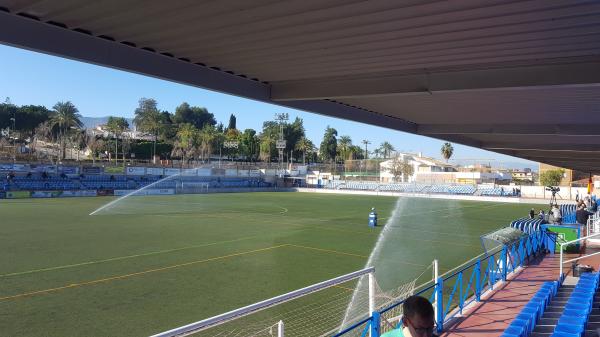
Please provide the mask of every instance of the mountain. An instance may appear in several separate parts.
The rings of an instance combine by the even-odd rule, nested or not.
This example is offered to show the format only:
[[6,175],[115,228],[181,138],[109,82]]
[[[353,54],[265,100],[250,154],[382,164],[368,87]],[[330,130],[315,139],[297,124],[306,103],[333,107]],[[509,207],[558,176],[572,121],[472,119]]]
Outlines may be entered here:
[[[99,125],[106,124],[108,119],[108,116],[104,117],[82,117],[81,120],[84,125],[85,128],[95,128]],[[129,118],[126,118],[129,124],[130,128],[133,127],[133,119]]]

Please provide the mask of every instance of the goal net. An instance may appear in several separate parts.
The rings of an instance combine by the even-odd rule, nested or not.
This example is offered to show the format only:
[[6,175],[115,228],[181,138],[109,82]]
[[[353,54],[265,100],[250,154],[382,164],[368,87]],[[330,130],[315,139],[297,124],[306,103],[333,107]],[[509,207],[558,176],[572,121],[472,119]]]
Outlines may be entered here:
[[[188,329],[194,327],[190,331],[186,331],[185,326],[151,336],[154,337],[188,336],[217,337],[247,337],[278,336],[307,337],[332,336],[343,329],[356,323],[370,316],[370,298],[368,286],[365,292],[361,284],[369,278],[368,274],[361,274],[349,279],[342,279],[339,283],[333,279],[296,291],[301,295],[284,297],[294,292],[261,302],[239,309],[238,314],[234,311],[188,325]],[[375,310],[379,310],[408,297],[414,293],[416,279],[389,291],[383,291],[373,276],[373,291],[372,298]],[[382,327],[390,326],[396,323],[401,315],[401,305],[382,318]],[[350,337],[359,337],[364,329],[358,328],[344,335]],[[359,309],[352,313],[351,317],[347,317],[349,305]],[[272,300],[275,304],[261,308],[261,304]],[[303,290],[311,287],[315,287],[312,292]]]
[[175,194],[194,194],[209,193],[209,182],[201,182],[181,180],[182,181],[176,181],[176,185]]

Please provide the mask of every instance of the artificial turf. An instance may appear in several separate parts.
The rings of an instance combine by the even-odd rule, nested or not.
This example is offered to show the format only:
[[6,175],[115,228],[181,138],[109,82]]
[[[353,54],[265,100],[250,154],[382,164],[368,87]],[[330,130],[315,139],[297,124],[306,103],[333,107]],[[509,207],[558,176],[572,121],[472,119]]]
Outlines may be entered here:
[[[93,216],[88,214],[113,199],[107,197],[87,198],[0,200],[0,336],[145,336],[201,319],[359,269],[364,266],[382,228],[367,228],[367,217],[371,207],[376,207],[383,225],[398,202],[394,197],[301,193],[264,193],[247,193],[133,197]],[[394,244],[386,249],[386,269],[393,282],[413,279],[435,258],[439,259],[442,270],[450,269],[481,252],[479,235],[506,225],[510,220],[526,215],[530,205],[431,199],[403,198],[401,208],[391,226],[399,227],[390,233]]]

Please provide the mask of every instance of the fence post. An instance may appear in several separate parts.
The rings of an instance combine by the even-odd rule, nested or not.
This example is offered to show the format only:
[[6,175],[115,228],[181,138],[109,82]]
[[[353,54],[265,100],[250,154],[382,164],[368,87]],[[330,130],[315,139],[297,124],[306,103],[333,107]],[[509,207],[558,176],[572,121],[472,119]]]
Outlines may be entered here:
[[480,259],[478,259],[475,266],[475,291],[476,301],[478,302],[480,301],[481,293],[481,263]]
[[370,337],[378,337],[380,336],[379,331],[380,333],[380,313],[378,312],[374,312],[372,313],[371,322]]
[[[433,271],[434,275],[433,276],[433,280],[436,281],[438,279],[439,275],[439,268],[438,261],[439,260],[435,259],[433,261]],[[437,291],[434,290],[434,304],[433,302],[434,310],[434,316],[437,317],[437,307],[438,295]]]
[[491,255],[488,260],[488,265],[487,269],[489,270],[489,274],[490,288],[492,291],[496,280],[496,261],[494,255]]
[[443,278],[439,277],[436,282],[436,286],[435,288],[437,300],[437,314],[436,318],[437,328],[437,332],[440,333],[443,331],[444,314],[443,303]]
[[563,249],[562,244],[563,243],[559,244],[560,249],[560,253],[559,264],[560,262],[559,269],[559,277],[562,283],[563,273]]
[[502,272],[502,280],[505,281],[506,281],[507,275],[507,249],[506,245],[504,245],[501,254]]
[[463,298],[463,282],[462,278],[463,274],[462,271],[458,273],[457,282],[459,282],[459,309],[461,316],[462,314],[462,310],[464,305]]
[[282,320],[281,319],[278,323],[278,332],[277,336],[280,337],[284,337],[284,324]]
[[368,274],[369,299],[368,300],[369,310],[368,315],[370,316],[375,310],[375,282],[374,273],[372,272]]

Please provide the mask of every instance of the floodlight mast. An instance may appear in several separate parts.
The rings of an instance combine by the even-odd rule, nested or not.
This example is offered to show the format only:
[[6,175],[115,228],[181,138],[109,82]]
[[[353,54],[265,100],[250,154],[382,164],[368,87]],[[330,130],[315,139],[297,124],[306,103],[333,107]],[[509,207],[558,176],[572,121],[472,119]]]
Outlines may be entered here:
[[279,155],[279,169],[281,170],[283,169],[282,164],[283,166],[283,152],[286,147],[286,140],[285,142],[283,131],[285,122],[288,121],[289,117],[288,113],[276,113],[275,116],[275,120],[279,123],[280,129],[278,142],[277,140],[276,145]]

